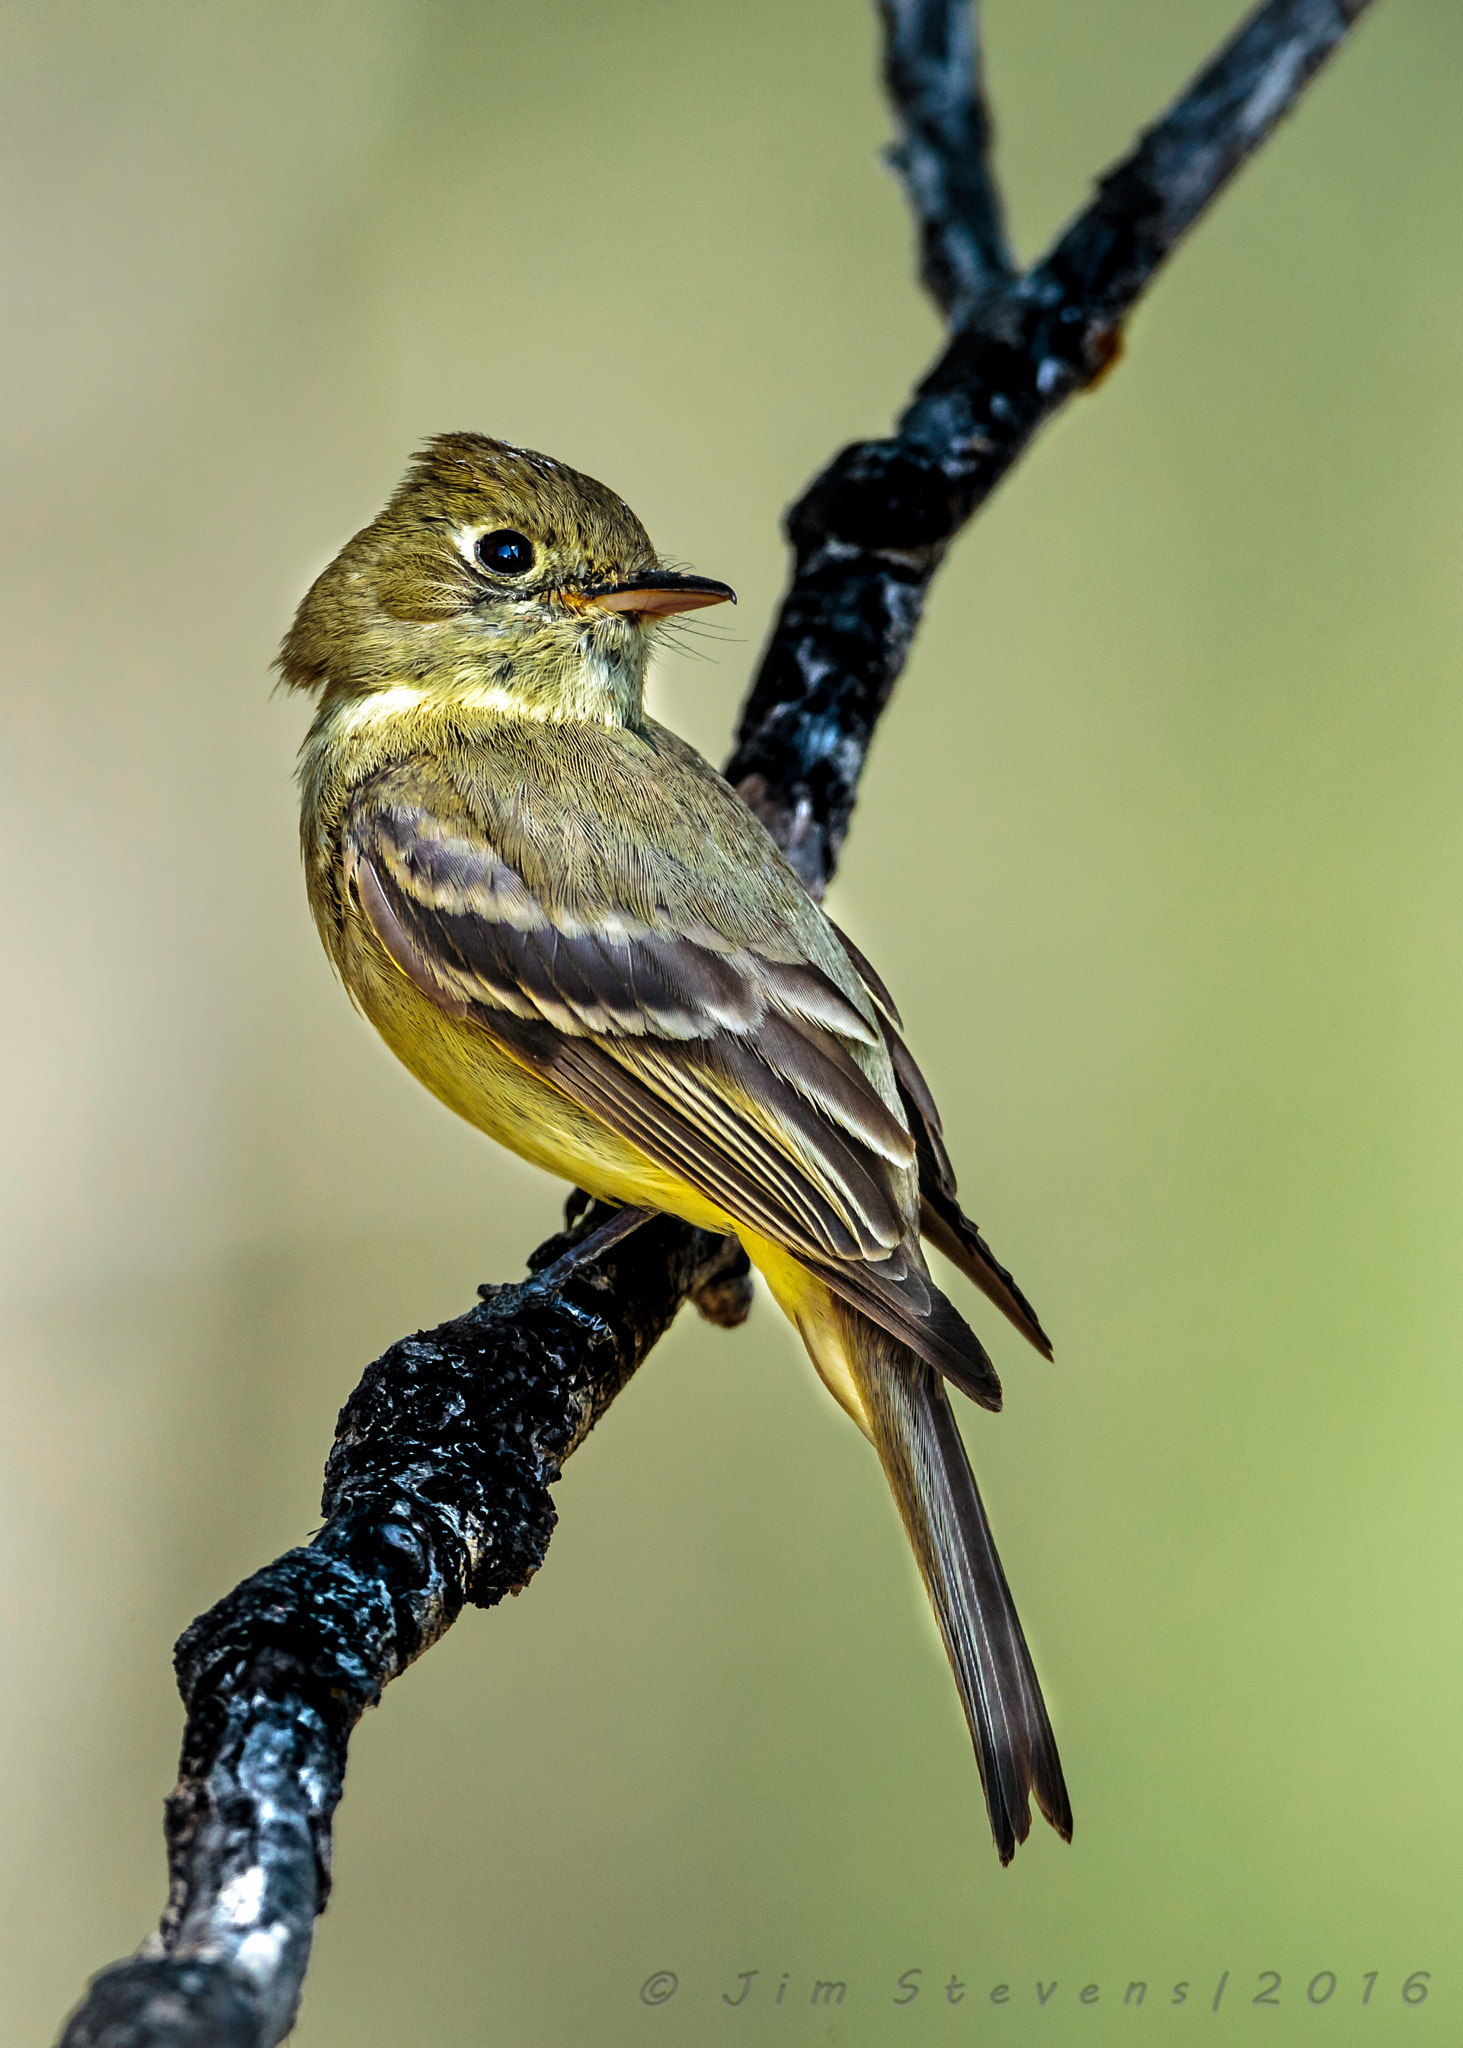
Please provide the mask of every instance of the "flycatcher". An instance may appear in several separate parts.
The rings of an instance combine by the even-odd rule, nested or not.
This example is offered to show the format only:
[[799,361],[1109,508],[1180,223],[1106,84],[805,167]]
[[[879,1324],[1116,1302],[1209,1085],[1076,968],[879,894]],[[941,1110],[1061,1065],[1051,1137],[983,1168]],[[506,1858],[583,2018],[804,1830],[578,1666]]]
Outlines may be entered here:
[[380,516],[351,541],[306,595],[278,659],[286,682],[319,698],[302,756],[302,837],[310,903],[326,949],[353,1000],[405,1064],[450,1108],[524,1157],[609,1203],[660,1210],[740,1239],[833,1395],[877,1449],[933,1604],[969,1723],[1000,1860],[1030,1832],[1029,1796],[1065,1838],[1072,1818],[1051,1726],[944,1383],[995,1410],[1001,1389],[986,1350],[928,1273],[920,1236],[941,1249],[1047,1357],[1051,1350],[1032,1309],[961,1210],[937,1112],[880,978],[811,898],[762,826],[714,768],[643,709],[645,670],[657,629],[670,615],[734,598],[727,585],[664,569],[635,514],[603,485],[543,456],[464,432],[429,442]]

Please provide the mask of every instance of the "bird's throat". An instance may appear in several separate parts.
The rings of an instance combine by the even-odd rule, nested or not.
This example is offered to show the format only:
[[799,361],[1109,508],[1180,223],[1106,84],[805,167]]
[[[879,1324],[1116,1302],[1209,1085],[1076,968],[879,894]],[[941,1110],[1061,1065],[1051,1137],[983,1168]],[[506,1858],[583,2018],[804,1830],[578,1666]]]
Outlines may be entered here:
[[565,693],[578,699],[575,709],[560,714],[580,721],[625,726],[638,726],[642,722],[647,651],[644,634],[637,631],[634,643],[607,649],[593,631],[585,635],[580,658],[577,685]]
[[606,648],[588,631],[569,647],[527,650],[492,662],[459,662],[438,671],[390,680],[364,690],[358,686],[328,688],[316,723],[339,738],[406,722],[485,716],[541,724],[578,724],[638,728],[643,720],[645,653],[644,647]]

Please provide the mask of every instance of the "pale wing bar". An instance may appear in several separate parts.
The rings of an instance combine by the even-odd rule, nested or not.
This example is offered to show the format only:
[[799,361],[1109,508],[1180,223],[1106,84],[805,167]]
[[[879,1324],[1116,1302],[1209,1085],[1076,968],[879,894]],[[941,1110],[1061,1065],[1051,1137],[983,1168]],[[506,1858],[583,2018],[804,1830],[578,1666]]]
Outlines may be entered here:
[[[914,1140],[853,1060],[838,1030],[873,1037],[873,1028],[819,969],[697,943],[666,927],[655,931],[618,914],[556,927],[521,882],[484,841],[468,841],[419,810],[358,804],[350,827],[347,864],[377,935],[424,991],[498,1029],[503,1015],[548,1026],[564,1043],[550,1062],[589,1086],[589,1062],[569,1059],[570,1047],[594,1045],[612,1066],[635,1067],[642,1085],[680,1110],[680,1140],[722,1153],[718,1182],[753,1180],[764,1196],[750,1222],[804,1255],[845,1259],[883,1256],[905,1233],[896,1181],[914,1163]],[[603,1071],[593,1086],[625,1095],[624,1085]],[[533,1035],[544,1072],[549,1041]],[[676,1171],[691,1165],[678,1142]],[[712,1169],[707,1157],[693,1182]]]

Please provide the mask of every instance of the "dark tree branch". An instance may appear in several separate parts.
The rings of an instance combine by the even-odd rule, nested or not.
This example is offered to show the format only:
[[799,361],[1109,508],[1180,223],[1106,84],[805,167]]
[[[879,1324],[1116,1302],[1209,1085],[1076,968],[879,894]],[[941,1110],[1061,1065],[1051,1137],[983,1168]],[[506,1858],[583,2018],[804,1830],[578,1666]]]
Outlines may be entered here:
[[[745,1317],[751,1294],[741,1249],[664,1217],[564,1265],[598,1220],[593,1211],[533,1255],[529,1281],[492,1289],[466,1315],[396,1344],[371,1367],[342,1412],[327,1469],[321,1533],[248,1580],[185,1631],[176,1654],[187,1717],[179,1779],[165,1815],[172,1888],[160,1930],[137,1956],[99,1974],[65,2029],[62,2048],[274,2048],[292,2023],[330,1873],[330,1829],[355,1720],[469,1605],[489,1606],[526,1583],[542,1561],[555,1518],[548,1487],[688,1298],[726,1326]],[[834,872],[874,725],[902,668],[930,581],[952,539],[1052,413],[1114,360],[1122,321],[1169,250],[1291,104],[1368,0],[1269,0],[1122,163],[1040,266],[1017,277],[1005,252],[971,22],[955,0],[881,0],[888,36],[886,75],[906,130],[896,155],[921,224],[925,281],[960,324],[889,439],[846,448],[787,515],[795,574],[743,716],[729,774],[818,894]]]
[[556,1519],[548,1488],[691,1294],[723,1321],[740,1320],[751,1301],[740,1246],[660,1217],[549,1282],[540,1277],[604,1216],[591,1209],[571,1235],[552,1239],[534,1254],[535,1278],[483,1291],[481,1305],[434,1330],[401,1340],[371,1366],[341,1413],[324,1483],[325,1525],[310,1545],[286,1553],[193,1623],[176,1646],[177,1681],[188,1712],[178,1783],[165,1813],[172,1889],[159,1933],[138,1956],[101,1974],[65,2032],[67,2048],[270,2048],[293,2024],[317,1915],[330,1891],[331,1819],[341,1791],[349,1736],[362,1711],[457,1619],[466,1604],[487,1608],[526,1585],[542,1561]]
[[933,577],[955,535],[994,489],[1052,414],[1111,365],[1120,349],[1122,323],[1163,260],[1236,170],[1270,133],[1370,0],[1268,0],[1125,158],[1100,181],[1096,197],[1037,267],[999,291],[988,290],[921,383],[892,437],[846,447],[786,515],[786,533],[796,553],[792,581],[746,705],[728,777],[777,838],[810,888],[819,890],[837,864],[872,732],[904,664]]
[[885,36],[884,82],[903,129],[902,139],[887,150],[887,159],[901,177],[921,235],[921,279],[942,312],[956,326],[972,315],[987,294],[1008,287],[1015,277],[999,192],[990,162],[994,133],[983,90],[977,5],[952,4],[952,0],[879,0]]

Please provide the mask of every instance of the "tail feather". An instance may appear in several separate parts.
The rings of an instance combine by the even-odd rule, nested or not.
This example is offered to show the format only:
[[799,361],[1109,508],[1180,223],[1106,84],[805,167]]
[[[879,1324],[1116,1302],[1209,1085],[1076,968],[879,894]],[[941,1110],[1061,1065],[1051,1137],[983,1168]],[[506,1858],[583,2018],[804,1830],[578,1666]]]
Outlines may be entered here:
[[1072,1814],[1054,1737],[1028,1649],[958,1428],[939,1376],[912,1353],[860,1318],[849,1347],[876,1445],[919,1563],[947,1649],[973,1740],[998,1855],[1007,1864],[1031,1829],[1030,1797],[1061,1836],[1071,1839]]

